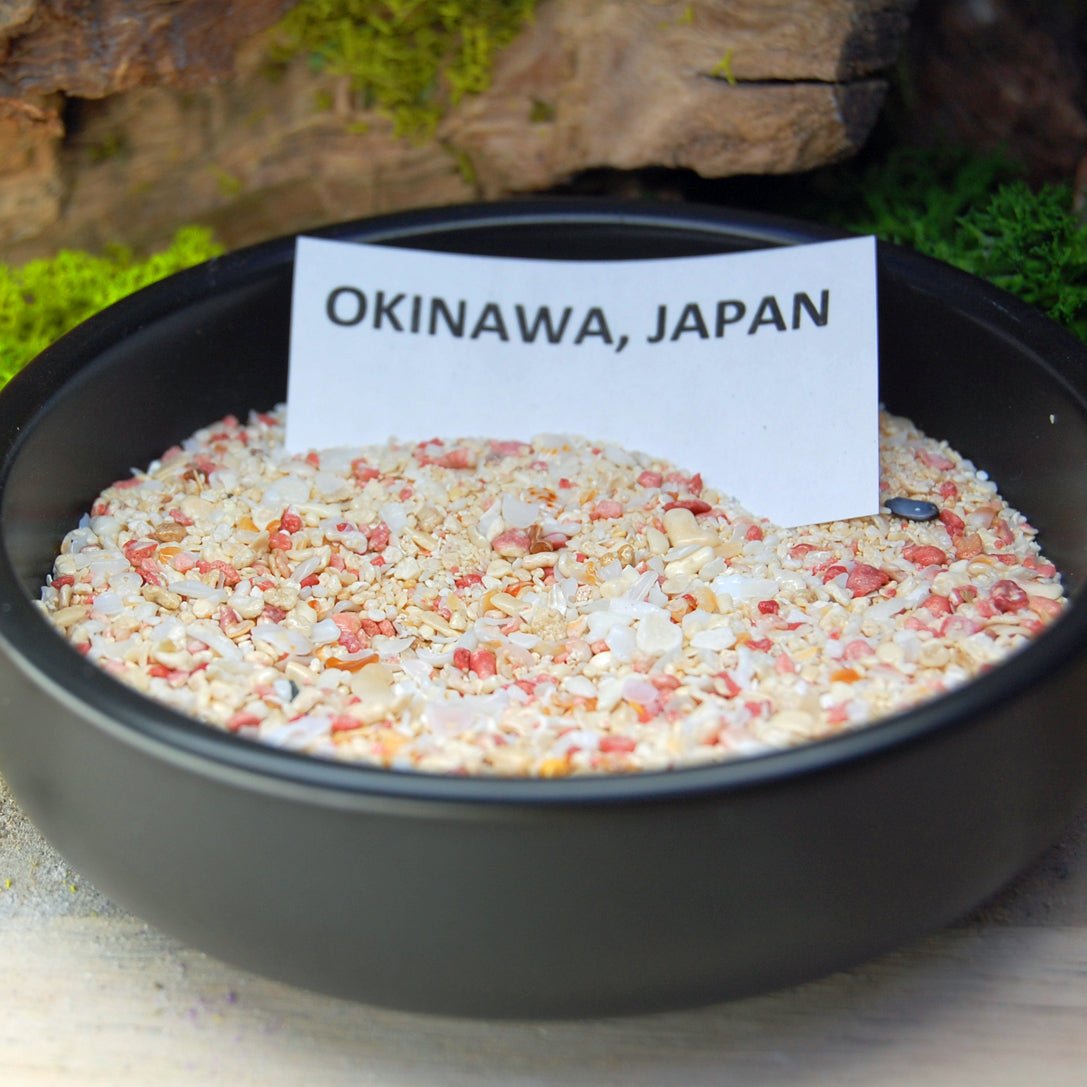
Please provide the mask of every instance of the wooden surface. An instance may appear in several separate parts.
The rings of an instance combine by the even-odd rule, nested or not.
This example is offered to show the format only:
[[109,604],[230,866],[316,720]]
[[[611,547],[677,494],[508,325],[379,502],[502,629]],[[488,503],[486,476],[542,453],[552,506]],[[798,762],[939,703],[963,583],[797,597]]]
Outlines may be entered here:
[[971,918],[868,964],[783,992],[691,1011],[607,1020],[533,1023],[455,1020],[393,1012],[315,995],[236,971],[170,939],[114,907],[83,881],[38,836],[0,784],[0,1083],[12,1087],[28,1084],[198,1084],[325,1085],[591,1085],[777,1085],[1015,1087],[1082,1087],[1087,1084],[1087,816],[1034,867]]

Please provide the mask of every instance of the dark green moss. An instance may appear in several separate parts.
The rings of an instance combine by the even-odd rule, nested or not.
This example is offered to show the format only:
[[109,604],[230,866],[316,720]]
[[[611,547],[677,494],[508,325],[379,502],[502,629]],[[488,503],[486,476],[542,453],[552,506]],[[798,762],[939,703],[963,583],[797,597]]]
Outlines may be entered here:
[[824,218],[858,232],[874,234],[885,240],[910,247],[990,281],[1037,306],[1087,340],[1087,225],[1074,211],[1070,186],[1062,184],[1027,185],[1013,164],[1001,157],[916,149],[891,152],[884,161],[855,174],[842,173],[836,188],[825,193]]
[[533,99],[531,105],[529,113],[529,119],[530,123],[537,124],[549,123],[554,121],[556,114],[555,106],[550,103],[539,99]]
[[97,142],[88,147],[88,157],[92,163],[101,163],[120,158],[128,155],[129,149],[125,135],[120,132],[110,132],[105,135]]

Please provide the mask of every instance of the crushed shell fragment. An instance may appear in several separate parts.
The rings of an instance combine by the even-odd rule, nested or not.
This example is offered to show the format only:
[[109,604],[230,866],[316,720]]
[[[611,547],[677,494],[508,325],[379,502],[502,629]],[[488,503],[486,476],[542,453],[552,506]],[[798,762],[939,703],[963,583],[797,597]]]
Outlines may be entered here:
[[1058,571],[1041,555],[1029,522],[1005,504],[986,475],[902,419],[880,415],[882,493],[940,495],[940,503],[905,497],[887,499],[888,514],[786,530],[756,517],[694,475],[642,453],[555,435],[524,441],[432,440],[289,456],[283,450],[283,412],[213,423],[133,477],[108,487],[65,539],[41,598],[42,609],[76,649],[119,680],[210,725],[280,748],[399,770],[546,777],[666,769],[715,762],[807,743],[864,725],[962,684],[1019,649],[1062,612],[1065,600]]

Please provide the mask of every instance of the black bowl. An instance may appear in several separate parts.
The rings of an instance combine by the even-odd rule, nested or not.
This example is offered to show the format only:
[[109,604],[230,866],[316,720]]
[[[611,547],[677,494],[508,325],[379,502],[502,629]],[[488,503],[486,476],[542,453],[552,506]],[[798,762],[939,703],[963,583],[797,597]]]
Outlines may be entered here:
[[[1019,655],[951,694],[853,734],[731,764],[629,776],[550,780],[453,778],[342,765],[266,748],[199,725],[122,687],[59,638],[33,603],[60,540],[102,487],[216,417],[271,406],[285,396],[293,240],[284,239],[232,254],[154,285],[87,322],[42,355],[0,395],[0,698],[0,767],[26,810],[59,849],[108,895],[175,936],[226,960],[306,987],[403,1008],[501,1016],[578,1015],[691,1005],[793,983],[851,964],[954,919],[992,893],[1050,843],[1087,797],[1087,730],[1079,712],[1087,687],[1087,610],[1078,589],[1087,574],[1087,349],[1036,311],[945,266],[884,246],[879,251],[881,379],[884,402],[975,460],[1039,529],[1045,552],[1063,569],[1074,598],[1065,615]],[[492,205],[400,215],[337,227],[328,236],[469,253],[572,258],[668,257],[812,241],[830,236],[820,228],[695,207],[562,202]]]

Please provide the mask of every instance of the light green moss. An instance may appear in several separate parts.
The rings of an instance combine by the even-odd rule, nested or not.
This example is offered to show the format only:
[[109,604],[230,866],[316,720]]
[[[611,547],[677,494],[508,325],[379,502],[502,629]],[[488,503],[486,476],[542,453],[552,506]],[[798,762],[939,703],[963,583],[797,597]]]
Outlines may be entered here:
[[713,67],[710,71],[710,75],[715,77],[722,78],[727,81],[730,85],[736,85],[737,81],[733,69],[733,51],[730,47],[722,56]]
[[53,257],[31,261],[19,268],[0,263],[0,387],[29,361],[67,331],[106,306],[152,282],[223,252],[210,230],[193,226],[179,229],[168,247],[147,257],[138,259],[130,250],[117,247],[100,256],[81,251],[62,250]]
[[536,0],[302,0],[279,24],[273,60],[281,61],[299,54],[307,55],[315,69],[347,77],[366,105],[375,107],[392,117],[397,135],[424,138],[432,135],[446,107],[489,86],[494,57],[499,50],[513,40],[531,16]]

